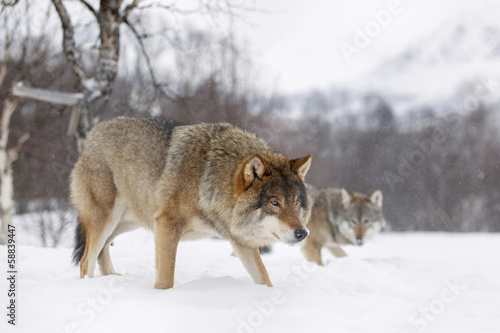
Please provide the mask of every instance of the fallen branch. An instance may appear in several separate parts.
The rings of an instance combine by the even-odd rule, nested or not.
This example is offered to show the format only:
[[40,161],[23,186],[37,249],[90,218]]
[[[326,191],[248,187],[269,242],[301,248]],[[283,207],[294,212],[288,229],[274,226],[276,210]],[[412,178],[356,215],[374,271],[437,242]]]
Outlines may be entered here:
[[41,89],[23,86],[22,84],[14,87],[12,91],[15,96],[26,97],[34,99],[51,103],[72,106],[77,104],[83,97],[83,93],[71,93],[61,92],[50,90]]

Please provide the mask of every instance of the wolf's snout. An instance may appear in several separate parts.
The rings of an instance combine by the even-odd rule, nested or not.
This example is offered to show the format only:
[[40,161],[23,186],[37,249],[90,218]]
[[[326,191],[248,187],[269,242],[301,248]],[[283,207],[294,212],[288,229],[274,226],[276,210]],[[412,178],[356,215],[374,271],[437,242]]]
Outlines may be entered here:
[[356,245],[360,246],[363,245],[363,239],[361,238],[356,238]]
[[300,228],[295,230],[294,235],[297,240],[300,241],[304,240],[309,234],[309,230],[308,230],[304,228]]

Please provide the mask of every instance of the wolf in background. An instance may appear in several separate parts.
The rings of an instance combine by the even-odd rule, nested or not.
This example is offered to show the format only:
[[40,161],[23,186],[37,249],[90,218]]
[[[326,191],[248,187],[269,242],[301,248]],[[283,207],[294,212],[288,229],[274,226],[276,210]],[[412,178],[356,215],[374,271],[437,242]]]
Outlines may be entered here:
[[313,204],[313,208],[308,226],[310,234],[301,249],[307,260],[322,265],[321,250],[325,246],[335,257],[342,257],[347,256],[340,245],[356,245],[361,246],[367,240],[371,238],[386,225],[382,210],[383,196],[381,190],[376,190],[369,196],[349,191],[344,188],[340,189],[332,188],[318,189],[310,185],[306,185]]
[[272,150],[265,141],[248,132],[226,123],[187,125],[161,119],[136,119],[120,117],[99,124],[88,134],[83,150],[70,176],[71,201],[79,214],[73,258],[76,263],[80,262],[80,277],[93,277],[97,260],[103,275],[116,274],[111,261],[109,246],[116,236],[142,226],[154,230],[157,274],[154,288],[165,289],[173,287],[177,246],[179,241],[208,237],[217,237],[229,240],[234,250],[255,283],[273,286],[260,256],[258,248],[277,241],[293,244],[305,239],[310,232],[305,228],[312,208],[303,180],[311,164],[311,155],[292,160]]

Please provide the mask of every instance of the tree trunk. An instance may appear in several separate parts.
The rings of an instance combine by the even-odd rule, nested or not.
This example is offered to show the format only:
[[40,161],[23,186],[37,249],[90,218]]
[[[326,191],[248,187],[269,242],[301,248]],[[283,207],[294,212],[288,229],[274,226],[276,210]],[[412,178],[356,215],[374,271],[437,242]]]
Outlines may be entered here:
[[120,44],[120,26],[122,22],[122,18],[120,14],[120,7],[123,0],[101,0],[100,3],[99,11],[92,11],[98,22],[100,30],[100,43],[96,69],[96,75],[92,78],[86,78],[81,66],[74,38],[74,30],[68,13],[61,0],[52,0],[60,18],[61,23],[63,30],[63,47],[66,58],[78,82],[78,89],[83,92],[82,108],[76,134],[78,150],[81,152],[85,138],[88,133],[99,121],[110,98],[117,74]]
[[4,103],[1,125],[0,132],[1,130],[0,141],[0,178],[1,186],[0,184],[1,196],[0,205],[2,217],[2,221],[0,231],[0,245],[6,244],[7,238],[7,233],[8,225],[12,223],[12,217],[14,213],[13,187],[12,168],[12,162],[10,158],[7,146],[10,129],[10,123],[11,117],[18,104],[18,98],[11,99],[7,98]]
[[7,237],[8,225],[12,223],[12,218],[14,214],[13,186],[13,178],[12,167],[8,167],[3,169],[0,174],[1,190],[1,201],[2,219],[2,223],[0,233],[0,245],[5,245],[7,242]]

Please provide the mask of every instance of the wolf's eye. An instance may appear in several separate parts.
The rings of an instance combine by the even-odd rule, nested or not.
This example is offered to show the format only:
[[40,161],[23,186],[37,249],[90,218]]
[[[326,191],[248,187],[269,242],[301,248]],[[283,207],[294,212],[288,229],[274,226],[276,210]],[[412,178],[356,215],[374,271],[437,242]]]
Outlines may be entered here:
[[273,206],[280,207],[280,205],[278,201],[277,200],[273,200],[272,202],[271,200],[271,203]]
[[350,223],[355,224],[356,224],[356,222],[353,218],[352,220],[351,218]]
[[368,224],[370,221],[367,219],[366,218],[363,222],[364,224]]
[[300,200],[298,198],[295,203],[295,206],[298,206],[300,204]]

